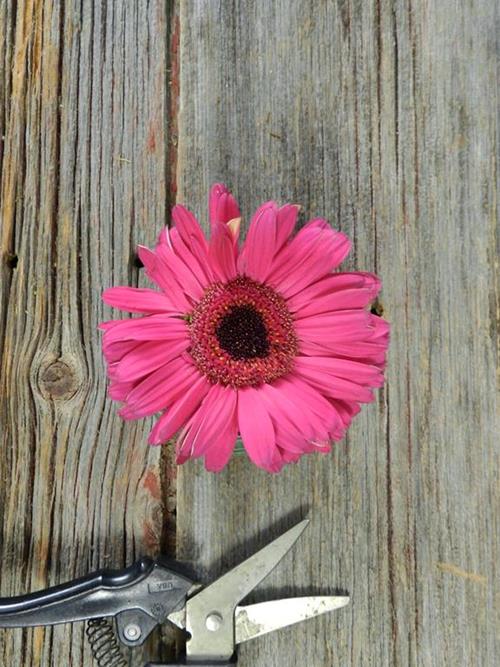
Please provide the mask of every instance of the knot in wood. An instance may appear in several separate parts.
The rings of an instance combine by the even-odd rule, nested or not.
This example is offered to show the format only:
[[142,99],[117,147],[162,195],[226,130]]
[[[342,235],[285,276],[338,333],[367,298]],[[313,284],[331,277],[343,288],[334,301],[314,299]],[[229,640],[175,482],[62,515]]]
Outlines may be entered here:
[[75,372],[73,368],[65,362],[59,359],[51,363],[42,370],[40,381],[40,385],[42,392],[46,395],[55,399],[62,399],[67,400],[73,396],[76,392],[78,387]]

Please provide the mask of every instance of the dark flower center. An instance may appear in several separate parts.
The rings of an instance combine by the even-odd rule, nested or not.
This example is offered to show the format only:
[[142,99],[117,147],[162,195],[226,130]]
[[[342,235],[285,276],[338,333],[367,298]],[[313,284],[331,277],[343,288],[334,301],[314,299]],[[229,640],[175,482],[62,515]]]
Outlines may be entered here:
[[229,353],[231,357],[238,360],[267,357],[270,349],[266,327],[261,314],[250,305],[239,305],[231,308],[229,312],[222,317],[216,329],[216,334],[220,347]]
[[283,297],[267,285],[259,283],[245,276],[239,276],[226,283],[215,282],[210,285],[187,319],[191,342],[189,353],[196,367],[212,383],[218,383],[236,388],[270,383],[290,372],[299,349],[293,318]]

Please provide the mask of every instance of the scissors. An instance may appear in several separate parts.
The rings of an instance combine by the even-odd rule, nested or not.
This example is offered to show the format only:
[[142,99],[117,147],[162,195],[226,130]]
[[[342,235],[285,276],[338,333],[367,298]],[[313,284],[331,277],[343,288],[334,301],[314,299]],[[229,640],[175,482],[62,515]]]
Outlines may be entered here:
[[[0,627],[21,627],[44,626],[87,620],[87,633],[98,667],[126,667],[127,663],[119,646],[135,647],[142,645],[156,626],[169,622],[188,633],[184,660],[168,666],[194,665],[205,667],[234,665],[237,661],[236,646],[270,632],[343,607],[349,602],[349,596],[314,596],[283,599],[241,606],[240,602],[271,572],[295,543],[310,521],[304,520],[206,587],[196,583],[182,573],[179,564],[160,557],[155,560],[144,557],[131,566],[121,570],[100,570],[70,582],[27,595],[0,599]],[[144,667],[167,667],[166,663],[147,663]],[[114,619],[114,630],[110,623]]]

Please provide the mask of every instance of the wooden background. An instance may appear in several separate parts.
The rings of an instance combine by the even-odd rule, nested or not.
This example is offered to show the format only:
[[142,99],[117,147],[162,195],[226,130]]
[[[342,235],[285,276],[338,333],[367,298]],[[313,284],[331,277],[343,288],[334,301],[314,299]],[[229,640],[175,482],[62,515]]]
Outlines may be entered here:
[[[347,609],[241,646],[241,667],[492,666],[500,664],[500,512],[498,424],[495,420],[496,325],[498,321],[497,226],[498,3],[493,0],[181,0],[175,3],[158,0],[0,0],[0,174],[1,180],[0,393],[0,595],[11,595],[61,582],[99,566],[123,566],[141,553],[174,555],[195,565],[204,579],[218,574],[307,514],[313,522],[296,547],[253,599],[305,592],[349,591],[353,601]],[[379,304],[393,329],[386,386],[357,419],[347,438],[328,456],[309,457],[276,477],[255,469],[240,456],[219,476],[206,474],[197,462],[177,471],[169,451],[149,448],[145,442],[151,421],[122,424],[108,398],[97,323],[112,314],[99,300],[106,285],[144,283],[133,253],[136,243],[151,243],[177,197],[206,219],[206,192],[215,179],[229,183],[247,215],[267,197],[302,203],[307,216],[324,215],[355,240],[347,268],[377,271],[385,283]],[[0,630],[0,664],[12,667],[92,667],[82,623],[49,630]],[[170,655],[158,637],[129,664]]]

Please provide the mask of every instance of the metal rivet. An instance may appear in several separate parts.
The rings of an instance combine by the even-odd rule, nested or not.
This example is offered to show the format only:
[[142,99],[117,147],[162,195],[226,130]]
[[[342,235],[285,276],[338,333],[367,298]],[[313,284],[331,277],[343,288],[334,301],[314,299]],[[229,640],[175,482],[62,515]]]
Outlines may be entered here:
[[124,629],[124,635],[127,640],[132,641],[137,641],[140,637],[142,633],[141,628],[136,624],[128,624]]
[[206,628],[210,631],[214,632],[220,629],[222,624],[223,620],[222,616],[218,613],[215,612],[208,615],[206,619]]

